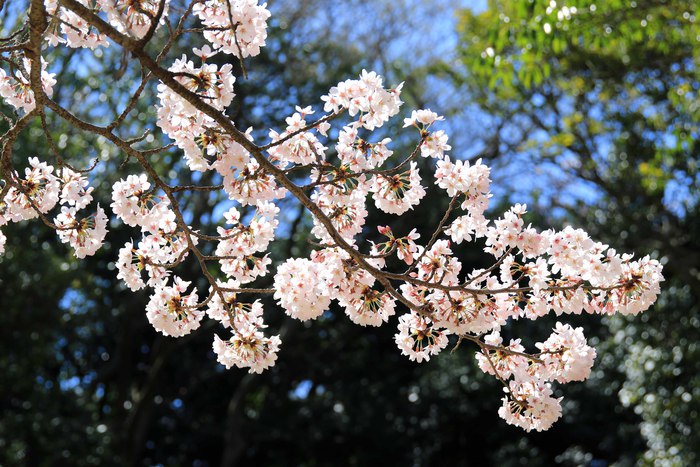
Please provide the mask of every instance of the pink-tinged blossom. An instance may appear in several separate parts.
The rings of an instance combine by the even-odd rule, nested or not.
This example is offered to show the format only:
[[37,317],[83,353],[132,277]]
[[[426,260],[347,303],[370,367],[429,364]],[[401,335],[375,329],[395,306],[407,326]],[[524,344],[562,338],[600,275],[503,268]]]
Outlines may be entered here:
[[286,189],[279,187],[274,177],[261,168],[257,162],[251,159],[249,163],[241,170],[233,171],[224,176],[224,189],[231,199],[237,201],[242,205],[255,204],[259,201],[269,201],[282,198],[286,195]]
[[53,208],[59,201],[60,183],[53,173],[53,167],[32,156],[28,161],[30,166],[25,169],[25,178],[17,180],[21,188],[11,187],[4,198],[5,210],[0,213],[0,226],[8,222],[17,222],[38,217],[40,213],[45,214]]
[[342,298],[338,301],[345,309],[347,315],[354,323],[363,326],[379,326],[388,321],[389,317],[395,315],[395,300],[388,293],[375,290],[366,285],[358,294],[348,300]]
[[[250,153],[239,143],[226,133],[215,123],[206,118],[197,133],[188,134],[177,133],[176,144],[183,149],[187,165],[190,170],[204,172],[214,168],[223,176],[230,175],[237,170],[242,170],[250,161]],[[243,134],[252,142],[251,127]]]
[[458,276],[462,266],[458,259],[453,256],[449,241],[445,240],[438,240],[433,245],[422,257],[417,268],[417,277],[422,280],[431,281],[445,285],[455,284],[458,280]]
[[240,285],[237,281],[231,279],[225,282],[217,281],[218,290],[210,288],[209,292],[212,294],[212,298],[207,304],[206,312],[208,317],[218,321],[226,328],[243,329],[248,326],[255,326],[261,328],[265,327],[263,320],[263,306],[260,300],[256,300],[251,303],[241,301],[237,292],[229,289],[239,289]]
[[547,245],[547,240],[546,236],[540,233],[529,225],[521,231],[516,240],[515,244],[522,254],[523,258],[537,258],[545,252]]
[[481,163],[481,158],[473,166],[467,161],[456,160],[453,164],[448,157],[438,160],[435,175],[436,182],[439,187],[446,190],[448,195],[452,197],[459,193],[468,195],[484,195],[488,193],[490,188],[490,169]]
[[565,313],[570,314],[581,314],[584,310],[586,304],[587,298],[586,292],[579,287],[574,289],[568,289],[553,291],[550,296],[549,301],[551,310],[558,316]]
[[185,294],[191,283],[175,276],[171,286],[160,286],[154,290],[146,307],[147,317],[152,326],[158,331],[167,336],[180,337],[185,335],[198,328],[204,315],[203,311],[195,308],[198,302],[198,298],[196,292]]
[[165,197],[156,195],[144,173],[139,175],[129,175],[126,180],[118,180],[113,186],[111,209],[126,224],[132,226],[139,226],[148,232],[155,233],[160,231],[168,233],[172,232],[176,229],[175,214],[169,207],[169,201]]
[[444,117],[440,116],[436,113],[428,109],[422,109],[420,110],[413,110],[411,114],[410,118],[405,118],[403,127],[405,128],[409,126],[415,126],[421,129],[426,129],[435,122],[444,120]]
[[[17,68],[13,74],[8,75],[4,70],[0,68],[0,97],[8,104],[27,113],[33,110],[36,105],[33,91],[30,87],[30,76],[32,61],[27,58],[22,58],[22,68]],[[41,62],[41,76],[42,90],[47,96],[51,97],[53,93],[53,87],[56,83],[55,74],[46,72],[47,63],[42,59]]]
[[[365,203],[366,193],[356,188],[351,194],[343,199],[342,202],[327,199],[323,190],[316,191],[311,198],[330,220],[336,230],[343,237],[350,243],[354,243],[354,237],[361,232],[368,212]],[[312,229],[312,233],[323,242],[331,243],[332,240],[325,227],[314,217],[314,226]]]
[[102,246],[106,232],[107,218],[102,208],[98,205],[95,212],[89,216],[83,217],[78,216],[78,211],[75,207],[65,206],[61,207],[61,213],[55,218],[55,223],[58,228],[57,233],[61,242],[70,244],[75,250],[74,254],[79,259],[92,255]]
[[268,268],[271,263],[271,260],[268,255],[260,257],[251,255],[233,258],[221,259],[220,262],[222,272],[228,277],[234,279],[242,284],[250,283],[259,277],[265,276],[268,272]]
[[474,295],[458,291],[446,292],[437,290],[426,297],[434,310],[433,319],[439,326],[443,327],[456,334],[475,333],[480,334],[501,326],[505,323],[507,316],[501,316],[498,302],[489,297]]
[[[272,160],[281,162],[280,167],[285,167],[289,164],[309,165],[310,164],[319,164],[325,162],[325,151],[328,149],[322,145],[314,133],[310,131],[300,131],[307,125],[305,117],[314,113],[309,107],[303,109],[297,106],[297,112],[286,119],[287,127],[285,131],[280,134],[273,130],[270,130],[269,136],[273,145],[268,151]],[[292,134],[296,134],[287,139],[283,142],[277,143]]]
[[249,368],[249,373],[259,373],[275,365],[281,340],[278,335],[267,337],[255,325],[249,324],[236,330],[230,339],[224,341],[215,334],[213,345],[213,349],[217,356],[217,361],[228,369],[234,366],[241,368]]
[[289,316],[301,320],[315,319],[328,309],[331,301],[330,296],[322,294],[322,280],[319,275],[319,271],[316,264],[309,259],[293,258],[286,261],[278,267],[274,279],[275,298]]
[[569,277],[578,277],[587,261],[589,255],[596,255],[600,254],[600,248],[588,235],[585,231],[568,226],[560,232],[549,232],[548,239],[549,246],[547,252],[553,273],[561,273],[561,275]]
[[529,298],[523,309],[522,315],[527,318],[533,320],[547,315],[550,311],[550,306],[548,300],[548,295],[543,292],[538,293],[533,293]]
[[396,238],[391,230],[390,226],[379,226],[378,230],[380,234],[387,236],[388,241],[373,245],[371,252],[374,256],[382,255],[386,256],[395,251],[398,258],[409,265],[413,264],[415,258],[418,257],[424,248],[420,246],[414,241],[421,238],[416,229],[412,229],[410,233],[404,237]]
[[267,21],[271,14],[266,8],[266,4],[258,5],[257,0],[207,0],[195,4],[193,11],[205,27],[204,36],[216,50],[242,58],[249,56],[257,56],[260,52],[260,48],[264,46],[267,35]]
[[[542,289],[548,286],[548,282],[551,278],[551,276],[547,262],[545,258],[540,257],[534,262],[524,262],[519,268],[519,270],[526,274],[529,280],[529,285],[533,290],[533,295],[537,295]],[[504,283],[514,283],[513,278],[509,281],[504,281]]]
[[503,217],[495,220],[493,225],[488,228],[486,236],[486,247],[484,251],[498,257],[504,253],[507,248],[512,248],[516,247],[522,231],[524,223],[522,216],[525,208],[521,205],[515,205],[504,214]]
[[133,291],[139,290],[145,287],[146,285],[141,276],[141,271],[144,267],[144,257],[137,255],[132,242],[128,242],[119,250],[118,259],[116,266],[119,272],[116,278],[123,280],[129,289]]
[[7,238],[6,237],[2,231],[0,231],[0,255],[4,254],[5,250],[5,247]]
[[662,266],[658,261],[646,256],[637,261],[628,261],[622,264],[622,273],[616,285],[620,286],[607,297],[610,299],[607,305],[624,315],[635,315],[647,309],[654,304],[660,292],[660,284],[664,279],[662,273]]
[[420,185],[421,179],[415,162],[411,162],[409,171],[392,175],[375,175],[372,186],[373,198],[377,207],[387,213],[399,215],[404,213],[420,203],[421,199],[425,196],[425,189]]
[[[207,146],[217,144],[208,140],[214,138],[213,134],[220,131],[209,117],[195,107],[165,84],[161,82],[157,86],[159,102],[157,109],[157,125],[185,151],[188,165],[194,170],[206,170],[208,166],[201,156],[197,154],[197,140],[203,138]],[[198,95],[209,105],[222,112],[230,105],[235,94],[233,89],[235,78],[232,72],[232,64],[225,64],[219,69],[217,65],[204,63],[199,67],[195,67],[193,62],[184,55],[173,63],[169,70],[175,74],[175,80],[189,91]]]
[[488,201],[491,196],[490,191],[490,171],[488,167],[482,164],[480,159],[472,165],[468,162],[457,160],[454,164],[447,156],[442,159],[438,160],[435,175],[437,185],[446,190],[450,197],[464,196],[461,208],[467,214],[457,217],[445,232],[458,244],[465,240],[469,241],[473,238],[478,238],[486,236],[488,221],[483,214],[488,207]]
[[573,329],[570,325],[557,322],[553,332],[545,342],[535,344],[541,353],[540,357],[550,378],[562,383],[573,381],[582,381],[588,378],[596,356],[596,350],[588,346],[581,327]]
[[445,152],[451,150],[451,146],[447,144],[448,138],[447,134],[442,129],[435,132],[431,132],[426,136],[424,138],[420,145],[421,157],[428,157],[440,159],[445,157]]
[[431,356],[436,355],[449,344],[447,336],[449,331],[438,329],[436,325],[427,317],[419,315],[413,311],[399,317],[398,332],[395,336],[395,341],[402,354],[408,356],[411,361],[416,361],[420,363],[424,360],[429,361]]
[[397,239],[396,244],[397,257],[408,265],[412,265],[415,258],[417,258],[423,250],[423,247],[418,245],[415,241],[421,238],[414,227],[407,236]]
[[[136,291],[146,286],[158,288],[163,285],[170,275],[170,267],[185,259],[188,253],[189,246],[184,233],[180,232],[166,232],[157,230],[153,233],[145,232],[138,244],[138,248],[135,248],[133,242],[128,242],[120,249],[117,263],[118,275],[132,291]],[[145,283],[141,274],[145,269],[148,279]],[[198,237],[192,236],[191,240],[196,246]]]
[[[65,8],[58,6],[58,0],[44,0],[46,11],[49,15],[58,18],[51,21],[45,36],[48,42],[52,45],[64,44],[69,47],[74,48],[86,48],[95,49],[101,46],[108,46],[107,37],[99,33],[90,24],[77,14]],[[92,6],[90,0],[76,0],[82,5],[91,9]]]
[[93,199],[92,194],[94,187],[89,186],[89,182],[87,178],[80,173],[72,171],[64,166],[61,170],[60,180],[61,186],[60,203],[72,206],[79,210],[85,208]]
[[234,207],[224,214],[230,228],[217,227],[218,235],[223,238],[216,247],[215,255],[227,257],[232,256],[238,257],[249,256],[267,250],[269,244],[274,238],[274,231],[279,223],[276,217],[280,210],[272,203],[261,201],[257,203],[257,209],[253,217],[247,226],[239,223],[240,213]]
[[120,32],[128,34],[138,39],[142,38],[151,27],[152,21],[148,16],[155,17],[157,14],[161,3],[164,3],[161,18],[158,27],[164,23],[167,14],[170,0],[98,0],[98,4],[107,14],[109,23],[113,26]]
[[477,238],[482,236],[485,234],[487,221],[481,212],[481,216],[467,215],[459,216],[453,221],[445,231],[450,237],[455,244],[460,244],[464,241],[471,241],[473,237]]
[[[199,164],[206,164],[206,170],[210,167],[202,155],[203,152],[210,156],[216,156],[216,160],[209,165],[214,169],[225,179],[235,177],[236,172],[244,170],[250,161],[250,154],[243,146],[236,142],[229,136],[218,131],[207,129],[198,140],[203,149],[198,149],[191,155],[190,160],[201,160]],[[244,134],[247,139],[252,142],[252,128],[248,128]],[[188,165],[191,165],[188,160]]]
[[370,183],[364,174],[354,175],[348,166],[344,165],[331,171],[324,171],[317,168],[313,168],[310,173],[311,179],[319,181],[319,183],[311,197],[319,206],[351,204],[358,201],[363,202],[371,187]]
[[[529,360],[525,357],[516,353],[509,353],[508,351],[521,353],[525,352],[525,348],[520,344],[520,339],[510,340],[510,345],[504,347],[508,350],[494,350],[484,349],[476,354],[476,358],[480,369],[485,373],[492,375],[497,375],[504,379],[508,379],[514,372],[521,371],[527,371]],[[492,346],[502,346],[503,342],[502,338],[498,332],[494,331],[484,337],[484,342]]]
[[358,270],[358,275],[354,274],[353,267],[355,263],[350,257],[347,252],[339,248],[326,248],[312,251],[310,258],[319,274],[320,281],[319,286],[323,294],[329,296],[333,299],[338,299],[341,293],[349,299],[357,296],[364,287],[373,285],[375,281],[373,277],[369,276],[367,281],[360,280],[365,277],[362,270]]
[[503,403],[498,414],[509,424],[521,427],[527,431],[544,431],[550,428],[553,423],[561,417],[561,398],[553,398],[551,384],[535,379],[526,378],[510,380],[508,388],[503,390],[508,394],[501,399]]
[[338,140],[335,148],[343,166],[354,172],[371,169],[382,165],[394,152],[387,147],[391,142],[391,138],[385,138],[375,143],[372,143],[363,139],[358,137],[358,128],[351,125],[343,127],[339,133]]
[[329,93],[321,98],[325,102],[323,111],[336,113],[343,109],[347,109],[349,114],[354,117],[359,114],[359,118],[351,126],[363,127],[369,130],[373,130],[380,127],[392,117],[398,113],[401,103],[400,94],[403,83],[393,89],[387,90],[383,88],[381,77],[374,72],[363,70],[359,80],[347,80],[330,89]]
[[[338,248],[327,248],[312,252],[311,259],[316,266],[320,279],[319,286],[322,294],[338,300],[341,305],[345,306],[358,299],[362,293],[375,284],[376,280],[370,273],[363,269],[359,268],[355,260],[351,258],[347,252]],[[381,259],[367,259],[368,263],[376,267],[380,267]]]

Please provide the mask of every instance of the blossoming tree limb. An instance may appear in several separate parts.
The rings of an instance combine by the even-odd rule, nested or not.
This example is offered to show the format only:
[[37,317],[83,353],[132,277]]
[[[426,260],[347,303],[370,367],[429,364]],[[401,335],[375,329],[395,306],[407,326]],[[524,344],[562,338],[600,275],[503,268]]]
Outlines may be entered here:
[[[264,47],[269,11],[252,0],[191,0],[180,8],[166,0],[33,0],[21,29],[1,40],[0,96],[23,115],[5,118],[11,127],[2,137],[0,225],[37,218],[56,231],[61,241],[72,246],[78,259],[95,253],[107,236],[107,212],[99,205],[92,207],[91,167],[78,170],[51,140],[46,115],[51,112],[79,130],[104,137],[143,169],[141,173],[129,173],[113,185],[111,211],[118,220],[141,231],[140,240],[127,242],[118,252],[118,277],[132,290],[151,289],[146,315],[155,329],[168,336],[181,337],[198,328],[205,316],[221,323],[228,335],[214,338],[213,349],[221,364],[260,372],[275,364],[281,337],[267,334],[261,302],[246,297],[270,293],[289,316],[301,320],[317,319],[335,299],[353,322],[363,326],[381,326],[399,311],[396,345],[404,355],[420,363],[445,349],[452,334],[456,346],[464,340],[476,344],[479,367],[502,383],[505,395],[499,413],[507,422],[527,429],[546,430],[561,416],[560,398],[554,398],[551,383],[586,380],[597,352],[586,343],[581,329],[558,322],[550,337],[529,352],[517,338],[505,344],[499,330],[511,319],[536,319],[547,314],[613,313],[636,314],[654,303],[663,279],[658,261],[619,254],[576,228],[540,232],[523,222],[526,206],[517,204],[492,222],[485,216],[490,196],[490,169],[483,164],[451,159],[447,134],[434,128],[444,119],[428,109],[413,111],[402,127],[417,133],[417,146],[407,157],[393,157],[390,138],[376,135],[399,113],[401,85],[385,89],[382,78],[371,71],[338,84],[322,97],[322,115],[316,119],[313,107],[297,107],[284,129],[269,131],[267,142],[255,143],[253,129],[240,130],[226,113],[235,96],[234,65],[247,77],[245,61]],[[142,78],[115,119],[106,124],[84,120],[51,98],[56,79],[43,55],[57,47],[97,49],[119,45],[142,71]],[[272,289],[254,288],[248,285],[267,274],[272,260],[265,254],[279,224],[279,200],[294,197],[313,217],[314,250],[308,258],[288,258],[276,268]],[[403,216],[425,198],[424,177],[429,177],[452,201],[426,243],[415,231],[395,233],[387,226],[375,226],[385,241],[377,244],[361,241],[370,202],[387,215]],[[184,197],[205,195],[223,191],[234,205],[224,213],[215,235],[188,223],[181,203]],[[145,93],[156,91],[159,104],[153,115],[155,123],[173,143],[141,150],[145,136],[123,137],[131,113]],[[50,166],[41,155],[25,162],[13,160],[13,143],[21,131],[39,118],[56,162]],[[176,146],[190,171],[210,174],[220,183],[174,184],[151,162]],[[481,240],[494,261],[487,269],[464,270],[456,249],[464,242]],[[205,295],[175,273],[184,261],[195,261],[210,289]],[[169,54],[176,40],[201,35],[208,44],[174,60]],[[147,46],[160,35],[166,41],[155,58]],[[420,173],[418,158],[430,159],[431,174]],[[212,64],[213,57],[229,57],[232,64]]]

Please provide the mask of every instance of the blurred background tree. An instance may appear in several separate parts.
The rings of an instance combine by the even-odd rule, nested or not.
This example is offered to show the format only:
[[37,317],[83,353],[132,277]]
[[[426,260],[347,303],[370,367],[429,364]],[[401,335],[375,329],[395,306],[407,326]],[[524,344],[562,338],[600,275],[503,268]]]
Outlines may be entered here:
[[[681,2],[653,2],[631,8],[628,2],[572,3],[568,16],[545,1],[492,2],[456,13],[454,1],[275,1],[268,5],[273,12],[266,49],[247,63],[249,80],[239,79],[232,114],[240,128],[254,127],[262,139],[299,105],[315,104],[329,87],[368,68],[380,72],[390,84],[405,81],[405,110],[424,106],[448,115],[454,156],[488,158],[501,189],[492,211],[503,211],[511,195],[532,200],[530,221],[542,227],[572,222],[617,248],[655,254],[666,260],[666,292],[656,309],[634,319],[608,319],[609,331],[585,317],[570,322],[588,327],[588,336],[605,335],[595,373],[587,383],[567,385],[563,419],[549,432],[528,434],[505,424],[496,414],[501,388],[475,368],[472,348],[467,346],[418,366],[400,355],[393,342],[394,322],[378,330],[351,325],[339,309],[310,324],[285,319],[269,298],[265,303],[271,326],[284,334],[278,365],[261,375],[222,369],[210,349],[214,326],[206,326],[185,339],[167,339],[154,331],[145,318],[146,295],[128,292],[116,281],[115,254],[107,245],[97,256],[78,264],[49,231],[36,222],[8,227],[7,255],[0,259],[0,414],[0,464],[5,465],[455,465],[632,465],[638,458],[667,459],[679,465],[695,464],[697,451],[698,350],[697,165],[697,98],[695,10]],[[60,60],[64,86],[55,93],[66,106],[98,91],[110,96],[125,95],[140,78],[139,71],[126,66],[120,52],[107,49],[101,59],[121,77],[114,88],[91,74],[85,52],[67,52]],[[100,194],[109,193],[124,157],[96,138],[88,139],[57,121],[50,123],[57,146],[67,154],[85,154],[84,165],[99,159]],[[306,241],[310,220],[293,202],[284,207],[282,233],[272,255],[277,259],[311,249]],[[390,224],[396,233],[416,228],[425,235],[440,211],[423,204],[420,211]],[[24,134],[16,149],[17,159],[51,151],[39,126]],[[204,214],[223,199],[199,197],[187,205],[188,215],[210,224]],[[177,151],[153,163],[173,178],[185,176]],[[134,113],[133,134],[146,131],[153,107],[144,106]],[[134,232],[113,223],[107,241],[122,245]],[[80,106],[92,118],[115,111],[98,100]],[[483,258],[477,246],[464,253],[464,260],[478,268]],[[395,151],[410,151],[411,142],[394,133]],[[555,320],[528,331],[533,338],[544,334]],[[369,226],[386,223],[380,212],[371,212]],[[5,7],[3,21],[9,29],[10,7]]]

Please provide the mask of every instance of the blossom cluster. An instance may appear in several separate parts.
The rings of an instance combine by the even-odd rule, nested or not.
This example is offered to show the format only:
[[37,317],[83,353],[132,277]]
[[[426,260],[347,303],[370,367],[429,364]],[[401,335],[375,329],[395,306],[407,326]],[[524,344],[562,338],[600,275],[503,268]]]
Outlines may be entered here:
[[511,340],[505,351],[497,348],[502,345],[502,338],[497,331],[487,335],[484,340],[486,345],[477,356],[478,365],[483,371],[508,381],[499,414],[509,423],[519,426],[529,431],[533,429],[540,431],[547,430],[561,415],[561,398],[552,397],[551,381],[557,381],[562,383],[585,380],[589,375],[596,356],[596,350],[587,345],[582,328],[573,328],[569,325],[558,322],[552,334],[545,342],[535,344],[540,351],[537,355],[527,355],[519,339]]
[[[0,68],[0,97],[3,101],[17,109],[21,109],[26,113],[30,112],[36,107],[34,93],[30,86],[30,76],[32,61],[24,56],[21,61],[16,67],[14,71],[8,74],[4,69]],[[46,71],[47,63],[41,60],[41,75],[42,90],[47,96],[51,97],[53,93],[53,87],[56,83],[55,74]]]
[[[203,171],[210,168],[197,142],[206,148],[207,155],[213,155],[219,149],[228,149],[231,145],[227,145],[224,140],[218,141],[216,136],[221,133],[211,119],[192,105],[189,101],[162,83],[158,85],[158,96],[160,103],[157,109],[157,123],[166,135],[175,140],[179,147],[183,149],[189,167],[193,170]],[[227,64],[218,69],[217,65],[203,63],[201,67],[195,67],[192,61],[185,56],[174,62],[169,69],[175,76],[176,80],[192,93],[205,99],[207,103],[220,111],[229,106],[235,95],[233,88],[235,78],[232,73],[232,65]]]
[[[193,187],[169,185],[144,155],[125,140],[121,146],[143,166],[145,172],[128,174],[113,184],[111,210],[116,220],[139,231],[140,236],[123,244],[116,258],[117,277],[132,291],[149,289],[146,317],[157,332],[178,338],[197,330],[206,316],[225,327],[226,339],[214,335],[212,348],[220,364],[260,372],[275,365],[281,339],[267,333],[262,301],[246,299],[249,293],[269,294],[290,318],[301,320],[321,319],[337,306],[358,326],[381,326],[393,320],[398,324],[394,340],[400,352],[414,362],[428,361],[454,342],[470,341],[478,345],[478,367],[503,383],[505,394],[499,413],[506,421],[528,430],[547,430],[561,415],[561,398],[554,397],[553,384],[587,379],[597,353],[587,343],[582,330],[559,322],[550,337],[529,353],[518,338],[504,344],[501,334],[513,320],[539,318],[547,314],[636,314],[649,308],[657,298],[663,278],[658,260],[621,254],[572,227],[540,231],[525,222],[527,207],[517,203],[496,219],[487,218],[491,190],[490,169],[479,160],[466,161],[451,157],[448,134],[437,128],[444,118],[429,109],[414,110],[403,122],[404,131],[419,134],[414,152],[399,158],[385,132],[376,132],[400,113],[402,85],[385,87],[381,76],[364,70],[357,79],[344,80],[321,97],[319,117],[313,107],[296,107],[281,130],[269,129],[267,145],[256,145],[252,129],[239,131],[225,113],[235,100],[235,66],[214,64],[210,58],[221,52],[241,59],[258,54],[265,41],[269,10],[253,0],[206,0],[193,3],[191,11],[208,44],[192,51],[158,69],[157,103],[152,120],[182,153],[180,164],[193,172],[193,180],[215,179],[219,185]],[[58,161],[55,167],[31,157],[22,177],[17,171],[6,173],[0,201],[0,224],[38,218],[57,231],[60,240],[71,245],[78,259],[95,253],[105,239],[108,217],[100,206],[84,214],[93,201],[89,176]],[[49,24],[44,38],[53,46],[93,48],[107,46],[116,34],[128,36],[127,48],[154,33],[170,13],[167,0],[77,0],[90,8],[90,16],[52,0],[45,1]],[[267,280],[272,264],[269,250],[281,222],[279,200],[293,198],[310,212],[314,250],[306,257],[286,257]],[[365,222],[373,206],[387,216],[406,215],[422,202],[431,183],[451,200],[433,235],[423,239],[416,230],[396,234],[389,226],[378,226],[379,242]],[[20,53],[16,68],[0,71],[0,97],[27,115],[36,108],[35,90],[50,98],[56,79],[42,59],[40,85],[29,78],[33,62]],[[194,226],[183,211],[181,192],[197,191],[218,192],[223,200],[209,217],[215,225]],[[460,244],[479,240],[494,262],[486,269],[471,269],[460,260]],[[184,261],[197,261],[204,278],[187,280],[174,272]],[[99,30],[89,20],[92,14],[106,22]],[[251,283],[272,283],[271,289],[253,289]],[[0,230],[0,253],[7,240]]]
[[204,36],[217,50],[243,58],[258,55],[267,37],[266,23],[270,15],[265,4],[259,6],[256,0],[207,0],[194,5],[194,12],[205,27]]
[[[266,327],[263,320],[263,308],[260,300],[249,303],[238,301],[236,292],[225,292],[220,295],[215,295],[207,307],[207,316],[218,321],[225,327],[231,330],[231,337],[226,340],[222,339],[216,334],[214,338],[213,349],[217,356],[217,360],[228,369],[234,366],[241,368],[248,368],[250,373],[260,373],[275,364],[281,341],[278,335],[267,337],[263,331]],[[239,285],[234,279],[217,285],[230,289],[234,288]]]
[[[45,0],[44,4],[49,20],[49,29],[44,38],[51,44],[55,46],[60,44],[73,48],[85,48],[94,49],[98,47],[105,46],[109,44],[105,35],[101,34],[87,21],[79,15],[71,10],[59,5],[59,0]],[[82,6],[89,7],[91,2],[87,0],[77,0]]]
[[[18,222],[39,217],[55,229],[61,242],[69,244],[73,248],[76,258],[82,258],[92,255],[101,247],[107,231],[107,217],[103,209],[98,204],[94,211],[86,215],[85,210],[92,201],[92,188],[85,176],[66,167],[62,167],[56,172],[54,167],[32,156],[28,161],[29,167],[25,168],[24,178],[16,172],[9,175],[9,188],[0,203],[0,227],[10,222]],[[49,215],[56,206],[60,206],[60,211],[51,222]],[[2,245],[5,242],[3,234]]]

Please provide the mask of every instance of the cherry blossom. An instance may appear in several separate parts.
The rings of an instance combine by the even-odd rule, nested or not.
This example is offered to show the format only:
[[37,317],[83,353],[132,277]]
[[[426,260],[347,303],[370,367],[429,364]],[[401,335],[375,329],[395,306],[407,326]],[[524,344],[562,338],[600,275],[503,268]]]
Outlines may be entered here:
[[274,297],[285,310],[287,314],[297,319],[304,320],[315,319],[328,309],[331,299],[328,295],[324,295],[319,284],[320,280],[318,270],[315,263],[310,260],[301,258],[296,258],[288,260],[278,267],[274,280]]
[[561,416],[561,398],[553,398],[551,384],[526,378],[522,380],[511,380],[508,387],[503,389],[509,394],[502,398],[503,403],[499,410],[499,415],[510,424],[519,426],[527,431],[535,430],[542,431],[549,429],[554,422]]
[[444,120],[444,117],[440,116],[436,113],[428,109],[422,109],[420,110],[413,110],[410,117],[404,119],[404,128],[411,126],[415,126],[422,130],[429,128],[434,122]]
[[32,157],[28,159],[29,165],[25,170],[25,177],[18,180],[18,186],[9,189],[3,201],[6,206],[5,212],[0,215],[0,226],[7,221],[16,222],[35,218],[50,211],[59,202],[60,183],[54,174],[54,168],[36,157]]
[[403,83],[393,89],[387,90],[383,88],[381,77],[374,72],[363,70],[359,80],[349,80],[339,83],[337,87],[332,87],[327,96],[322,96],[322,100],[325,102],[324,111],[338,112],[342,109],[347,109],[350,115],[354,116],[360,113],[360,118],[351,126],[358,127],[363,127],[371,131],[381,126],[391,117],[397,114],[402,103],[399,97]]
[[[107,39],[104,35],[99,33],[86,21],[79,15],[72,11],[63,7],[59,7],[59,0],[44,0],[47,13],[53,17],[46,36],[46,40],[52,45],[64,44],[69,47],[74,48],[89,48],[94,50],[99,47],[108,45]],[[90,7],[90,0],[77,0],[82,6]]]
[[387,292],[380,292],[368,286],[364,286],[357,294],[353,294],[352,298],[348,299],[344,297],[339,297],[339,303],[345,307],[346,313],[351,320],[355,323],[362,326],[379,326],[388,321],[390,316],[395,315],[395,301]]
[[85,176],[68,168],[65,167],[61,169],[60,181],[61,185],[60,204],[67,204],[74,207],[78,210],[85,208],[93,199],[92,194],[94,187],[89,186],[89,181]]
[[200,19],[205,27],[204,36],[217,50],[243,58],[258,55],[261,47],[265,45],[267,34],[267,20],[270,16],[270,12],[266,8],[266,4],[258,5],[255,0],[208,0],[195,4],[194,12]]
[[571,381],[583,381],[589,376],[596,354],[596,350],[587,345],[582,328],[573,328],[569,325],[557,322],[553,334],[544,342],[535,345],[541,351],[544,364],[555,380],[564,383]]
[[[322,145],[314,133],[307,131],[301,131],[307,124],[305,117],[314,113],[309,107],[303,109],[297,106],[297,112],[286,119],[287,127],[285,131],[280,134],[271,129],[269,136],[273,144],[280,140],[280,144],[274,146],[268,151],[271,157],[284,162],[282,166],[286,166],[286,163],[291,163],[305,165],[317,163],[322,163],[325,159],[325,151],[328,149]],[[288,137],[285,141],[281,140]]]
[[278,336],[266,337],[255,325],[248,325],[242,329],[238,329],[229,340],[223,341],[217,334],[214,338],[213,348],[219,362],[227,368],[234,366],[241,368],[249,368],[249,373],[260,373],[275,364],[281,340]]
[[154,291],[146,307],[146,316],[156,330],[167,336],[179,337],[188,334],[199,327],[205,313],[196,307],[198,298],[195,292],[184,295],[191,283],[178,277],[173,277],[172,285],[160,287]]
[[430,360],[430,357],[437,354],[447,346],[448,342],[447,336],[450,332],[443,330],[439,330],[430,319],[412,312],[399,317],[399,323],[398,327],[399,331],[395,336],[395,340],[403,355],[409,356],[410,360],[420,362],[424,360]]
[[55,221],[59,238],[62,242],[70,244],[75,250],[75,256],[80,259],[92,255],[101,247],[106,234],[107,217],[103,209],[98,205],[95,212],[85,217],[78,216],[78,208],[71,206],[63,206]]
[[119,251],[118,261],[116,265],[119,272],[116,278],[123,280],[126,285],[133,291],[139,290],[145,287],[146,285],[141,276],[141,270],[146,266],[146,258],[137,254],[132,242],[127,242]]
[[421,199],[425,196],[425,189],[420,185],[421,179],[415,162],[411,162],[409,171],[402,173],[389,176],[379,175],[375,176],[371,189],[376,206],[383,211],[389,213],[399,215],[404,213],[420,203]]
[[[23,109],[26,114],[35,108],[35,99],[34,92],[30,86],[30,72],[32,65],[32,61],[24,56],[21,62],[22,66],[17,68],[13,73],[8,75],[4,69],[0,68],[0,97],[7,103],[18,109]],[[41,59],[41,75],[42,91],[50,98],[53,94],[53,88],[56,83],[55,74],[46,71],[48,63]]]
[[114,213],[122,219],[127,225],[143,227],[147,231],[154,233],[161,231],[169,233],[175,230],[175,216],[169,207],[169,201],[164,197],[155,195],[145,174],[129,175],[126,180],[120,180],[113,185],[112,200],[111,207]]
[[152,22],[151,18],[156,17],[161,3],[163,4],[161,19],[157,25],[161,25],[168,12],[169,0],[162,1],[158,0],[98,0],[98,4],[107,15],[109,21],[116,29],[139,39],[144,36],[151,26]]

